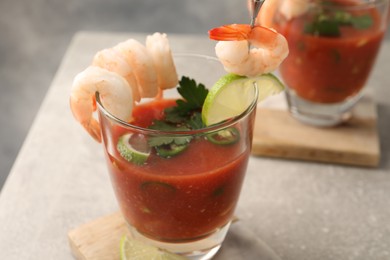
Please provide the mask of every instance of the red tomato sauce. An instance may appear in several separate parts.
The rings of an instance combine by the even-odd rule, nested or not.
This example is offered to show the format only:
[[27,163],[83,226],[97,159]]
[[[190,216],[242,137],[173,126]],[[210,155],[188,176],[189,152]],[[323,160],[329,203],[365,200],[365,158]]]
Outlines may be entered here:
[[376,58],[384,32],[380,25],[380,18],[378,13],[374,8],[358,15],[371,15],[373,22],[371,27],[367,29],[357,29],[350,26],[340,26],[341,35],[337,37],[320,37],[304,33],[305,23],[305,16],[294,18],[282,24],[276,24],[275,27],[279,32],[285,36],[289,44],[290,51],[289,55],[280,67],[281,74],[286,84],[295,91],[298,96],[310,101],[324,103],[334,103],[341,102],[348,98],[358,93],[365,85]]
[[140,104],[134,107],[132,114],[133,118],[132,124],[145,128],[151,125],[153,120],[160,120],[164,118],[164,109],[170,107],[172,107],[176,105],[176,100],[172,99],[156,99],[154,100],[144,104]]
[[[250,151],[246,138],[230,145],[217,145],[202,137],[193,139],[185,151],[169,159],[161,157],[154,152],[149,157],[146,164],[139,166],[128,162],[121,157],[117,151],[107,151],[108,164],[115,192],[126,220],[142,234],[163,241],[189,241],[204,238],[226,224],[231,220],[240,192],[246,169]],[[134,111],[134,125],[148,126],[155,119],[162,119],[164,108],[175,105],[173,100],[157,100],[137,107]],[[114,129],[113,142],[116,143],[125,130],[121,128]]]

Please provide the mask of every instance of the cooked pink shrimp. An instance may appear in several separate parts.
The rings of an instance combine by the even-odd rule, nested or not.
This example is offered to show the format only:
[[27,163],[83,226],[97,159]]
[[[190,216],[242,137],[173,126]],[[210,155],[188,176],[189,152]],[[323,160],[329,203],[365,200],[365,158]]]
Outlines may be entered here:
[[285,16],[288,20],[294,17],[296,17],[306,13],[309,8],[309,4],[311,0],[286,0],[281,3],[280,10],[281,14]]
[[141,97],[155,97],[158,93],[157,76],[157,72],[152,58],[145,46],[133,39],[128,40],[120,43],[113,48],[116,51],[120,52],[133,69],[135,77],[137,81],[138,86]]
[[133,92],[133,97],[134,101],[140,101],[140,95],[138,87],[133,68],[130,65],[123,57],[123,55],[111,48],[109,49],[104,49],[100,51],[94,56],[92,64],[93,66],[97,66],[119,74],[126,79]]
[[101,142],[101,135],[100,126],[96,119],[93,117],[93,113],[96,109],[95,93],[99,92],[103,105],[108,111],[121,120],[128,121],[131,119],[133,104],[133,100],[131,88],[125,79],[118,74],[99,67],[90,66],[76,76],[73,82],[70,99],[70,104],[72,112],[75,118],[97,142]]
[[295,17],[299,16],[305,13],[309,8],[309,4],[311,0],[266,0],[262,6],[256,20],[256,23],[263,26],[272,28],[273,24],[273,20],[275,16],[276,12],[278,12],[282,15],[288,20]]
[[233,73],[250,77],[259,75],[264,73],[268,73],[276,69],[280,64],[288,55],[288,44],[285,38],[280,34],[266,27],[258,26],[250,27],[250,25],[242,24],[232,24],[209,30],[209,37],[214,40],[219,40],[216,46],[216,54],[217,56],[224,66],[226,71]]
[[175,87],[178,83],[178,77],[170,48],[168,39],[166,34],[155,33],[146,37],[146,47],[151,55],[155,65],[157,71],[158,85],[161,90]]

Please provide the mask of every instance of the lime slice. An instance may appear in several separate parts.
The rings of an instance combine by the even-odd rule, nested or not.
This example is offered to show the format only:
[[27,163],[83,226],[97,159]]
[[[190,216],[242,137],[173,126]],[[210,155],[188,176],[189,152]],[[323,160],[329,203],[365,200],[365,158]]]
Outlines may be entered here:
[[149,260],[185,260],[186,258],[160,249],[156,247],[148,245],[137,240],[131,239],[125,235],[121,238],[120,245],[120,260],[144,260],[148,259]]
[[145,163],[149,156],[151,151],[150,147],[149,147],[145,136],[136,134],[125,134],[119,138],[117,145],[117,149],[122,157],[128,161],[138,165],[141,165]]
[[255,82],[258,87],[258,103],[267,97],[279,93],[284,90],[284,86],[277,77],[272,74],[264,74],[257,77],[250,78],[230,73],[220,78],[209,91],[202,108],[202,120],[207,125],[211,125],[239,115],[245,111],[249,106],[252,103],[255,92],[253,85]]

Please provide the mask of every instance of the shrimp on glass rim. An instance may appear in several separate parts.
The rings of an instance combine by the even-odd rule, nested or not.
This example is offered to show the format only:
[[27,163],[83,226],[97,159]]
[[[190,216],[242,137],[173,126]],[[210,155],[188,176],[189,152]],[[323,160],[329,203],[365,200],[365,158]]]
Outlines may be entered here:
[[139,42],[133,39],[128,40],[120,43],[112,48],[122,54],[123,56],[134,70],[134,74],[137,81],[139,90],[141,97],[151,98],[155,97],[158,93],[157,72],[153,59],[149,52],[145,46]]
[[287,56],[289,52],[287,40],[282,35],[271,29],[257,25],[252,27],[248,24],[231,24],[209,30],[209,38],[219,41],[215,48],[216,54],[227,72],[250,77],[256,76],[274,71]]
[[134,104],[144,98],[162,98],[162,90],[177,86],[178,81],[178,77],[169,44],[166,34],[156,33],[147,37],[145,46],[134,39],[130,39],[120,43],[111,48],[104,49],[96,53],[90,66],[75,77],[71,90],[70,105],[73,114],[75,118],[87,131],[96,141],[101,142],[101,135],[99,122],[93,116],[96,106],[95,96],[98,91],[104,106],[111,114],[124,121],[129,122],[132,116],[132,111]]
[[134,101],[140,101],[141,96],[138,88],[138,84],[135,77],[133,68],[131,67],[129,62],[124,58],[122,54],[112,48],[107,48],[109,49],[104,49],[96,53],[93,59],[92,64],[93,66],[97,66],[119,74],[126,79],[132,91]]
[[104,106],[107,110],[118,118],[124,121],[128,121],[131,119],[133,106],[133,95],[130,87],[127,81],[123,77],[118,74],[96,66],[90,66],[76,76],[73,82],[70,99],[70,107],[75,118],[96,141],[101,142],[101,134],[99,122],[93,117],[93,112],[97,109],[96,104],[95,95],[98,91]]
[[154,33],[153,35],[149,35],[146,39],[146,47],[150,54],[154,62],[157,72],[158,86],[160,90],[172,88],[177,86],[178,82],[178,75],[174,63],[168,39],[166,34]]

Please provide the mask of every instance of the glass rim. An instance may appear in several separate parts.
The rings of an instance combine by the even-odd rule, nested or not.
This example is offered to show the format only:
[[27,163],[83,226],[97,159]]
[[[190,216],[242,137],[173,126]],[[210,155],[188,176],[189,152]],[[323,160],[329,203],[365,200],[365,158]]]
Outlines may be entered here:
[[[153,135],[174,135],[185,136],[197,134],[207,133],[215,131],[232,126],[243,119],[253,111],[257,107],[257,103],[259,92],[257,84],[254,81],[253,85],[254,91],[254,96],[252,101],[248,107],[240,114],[236,116],[215,124],[198,129],[175,131],[158,130],[137,126],[120,119],[111,113],[105,108],[101,99],[98,90],[95,94],[96,103],[99,110],[102,114],[112,121],[121,126],[125,128],[132,129],[136,131],[145,133]],[[201,54],[189,53],[176,53],[172,55],[175,57],[188,57],[205,58],[205,59],[218,61],[218,59],[214,57],[206,55]]]

